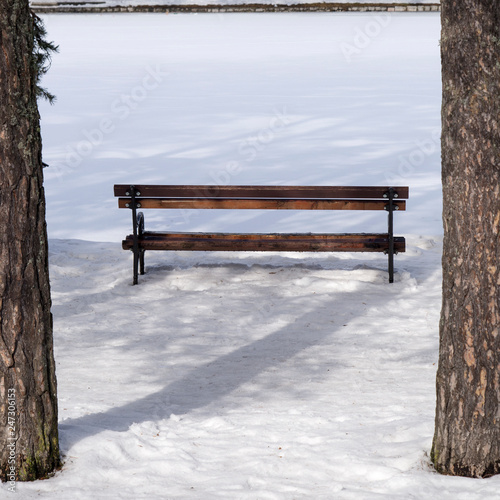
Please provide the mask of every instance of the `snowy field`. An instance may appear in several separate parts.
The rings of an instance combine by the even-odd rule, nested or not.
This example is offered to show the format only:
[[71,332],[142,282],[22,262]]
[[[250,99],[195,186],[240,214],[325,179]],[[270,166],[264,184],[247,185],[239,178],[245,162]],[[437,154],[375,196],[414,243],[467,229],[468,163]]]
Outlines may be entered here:
[[[49,480],[17,485],[18,499],[243,499],[256,500],[419,499],[480,500],[500,498],[500,477],[478,480],[438,476],[428,467],[433,430],[440,294],[441,216],[439,135],[440,105],[439,14],[52,15],[44,17],[51,39],[61,46],[44,83],[58,98],[56,105],[41,104],[48,215],[61,442],[65,468]],[[121,250],[121,239],[131,231],[130,213],[117,209],[112,193],[113,183],[203,184],[410,185],[408,212],[396,213],[396,234],[407,236],[408,252],[396,257],[396,283],[388,285],[385,256],[368,254],[146,253],[147,273],[136,287],[131,287],[131,254]],[[386,221],[382,213],[256,212],[147,212],[146,227],[178,230],[303,231],[383,231]],[[2,498],[9,498],[6,485],[1,486]]]

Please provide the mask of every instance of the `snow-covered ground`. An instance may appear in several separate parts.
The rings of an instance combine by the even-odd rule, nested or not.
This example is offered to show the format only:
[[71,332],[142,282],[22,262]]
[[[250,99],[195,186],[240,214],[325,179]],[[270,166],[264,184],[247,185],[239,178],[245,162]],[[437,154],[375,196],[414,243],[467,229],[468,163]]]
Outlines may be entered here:
[[[439,132],[440,110],[439,14],[315,14],[139,15],[45,15],[50,38],[61,46],[44,84],[59,97],[56,106],[41,103],[47,201],[61,436],[65,467],[50,480],[17,485],[17,498],[92,499],[454,499],[499,499],[500,479],[475,480],[439,476],[428,467],[433,430],[440,293],[441,218]],[[396,258],[396,283],[388,285],[385,256],[365,254],[147,253],[147,273],[136,287],[131,287],[131,254],[121,250],[121,239],[131,231],[130,213],[118,209],[112,195],[113,183],[138,182],[148,183],[410,185],[409,211],[396,214],[396,233],[407,236],[408,251]],[[154,213],[146,213],[146,226],[184,230],[299,231],[369,231],[386,227],[382,213],[200,212]],[[1,485],[2,497],[8,497],[7,485]]]

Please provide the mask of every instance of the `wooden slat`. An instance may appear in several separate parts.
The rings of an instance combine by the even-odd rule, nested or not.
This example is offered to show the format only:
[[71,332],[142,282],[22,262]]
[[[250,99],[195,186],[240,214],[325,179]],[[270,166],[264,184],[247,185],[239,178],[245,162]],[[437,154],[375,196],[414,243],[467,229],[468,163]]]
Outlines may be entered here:
[[[198,197],[207,198],[290,198],[337,199],[354,198],[358,199],[383,198],[384,193],[388,192],[389,186],[257,186],[234,186],[172,185],[135,185],[142,197],[171,197],[175,198],[182,197],[193,198]],[[114,185],[114,196],[124,197],[131,185]],[[408,199],[409,187],[393,186],[398,195],[398,199]]]
[[[276,234],[265,234],[215,233],[164,233],[146,232],[140,241],[140,247],[146,250],[182,250],[205,251],[295,251],[336,252],[342,251],[351,252],[381,252],[388,249],[388,234],[382,234]],[[405,237],[394,237],[395,250],[400,253],[405,251]],[[123,249],[131,249],[133,245],[133,236],[129,235],[122,243]]]
[[[278,210],[282,209],[293,210],[384,210],[388,200],[329,200],[321,199],[317,200],[307,199],[303,200],[291,199],[266,199],[208,198],[204,199],[192,198],[173,198],[169,199],[149,198],[141,198],[137,200],[140,204],[140,208],[149,209],[269,209]],[[127,198],[119,198],[119,208],[126,208],[130,200]],[[405,210],[406,206],[406,202],[402,200],[395,202],[399,210]]]

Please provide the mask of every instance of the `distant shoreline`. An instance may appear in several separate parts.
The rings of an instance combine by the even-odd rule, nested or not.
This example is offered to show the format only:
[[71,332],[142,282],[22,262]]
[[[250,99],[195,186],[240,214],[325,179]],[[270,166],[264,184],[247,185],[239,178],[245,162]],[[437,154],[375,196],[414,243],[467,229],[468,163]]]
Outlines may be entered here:
[[94,5],[88,5],[91,3],[96,4],[105,2],[75,2],[71,4],[47,1],[31,5],[31,9],[37,13],[158,13],[227,13],[250,12],[381,12],[440,12],[440,4],[384,3],[304,3],[291,5],[281,4],[262,4],[258,3],[223,5],[216,4],[198,5],[193,4],[187,5],[148,5],[126,6]]

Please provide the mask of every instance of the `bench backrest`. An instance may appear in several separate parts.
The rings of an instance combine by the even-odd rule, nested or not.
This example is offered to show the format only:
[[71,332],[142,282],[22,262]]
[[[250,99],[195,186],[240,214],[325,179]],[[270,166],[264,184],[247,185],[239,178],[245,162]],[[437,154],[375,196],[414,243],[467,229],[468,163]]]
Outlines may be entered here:
[[409,191],[409,187],[369,186],[230,186],[168,185],[114,185],[114,195],[119,197],[118,204],[119,208],[130,208],[131,200],[135,200],[136,208],[169,209],[280,209],[303,210],[387,210],[388,199],[392,196],[394,210],[405,210]]

